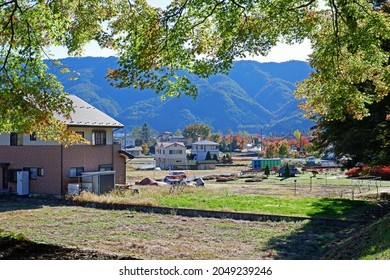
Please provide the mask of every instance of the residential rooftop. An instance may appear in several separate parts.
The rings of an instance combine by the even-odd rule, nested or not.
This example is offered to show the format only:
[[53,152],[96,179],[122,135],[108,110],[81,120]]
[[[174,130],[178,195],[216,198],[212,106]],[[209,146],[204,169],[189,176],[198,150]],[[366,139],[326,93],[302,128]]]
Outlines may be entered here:
[[69,95],[67,96],[73,103],[74,112],[71,113],[71,119],[66,119],[62,116],[57,116],[58,119],[65,122],[68,126],[83,126],[102,127],[123,128],[124,126],[123,124],[114,119],[80,98],[74,95]]

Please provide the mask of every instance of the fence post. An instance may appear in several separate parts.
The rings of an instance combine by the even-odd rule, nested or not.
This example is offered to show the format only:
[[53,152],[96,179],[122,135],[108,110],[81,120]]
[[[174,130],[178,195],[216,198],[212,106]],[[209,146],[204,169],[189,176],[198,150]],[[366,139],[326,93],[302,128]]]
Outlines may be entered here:
[[294,182],[295,186],[294,191],[294,195],[296,195],[297,189],[297,181],[295,178]]

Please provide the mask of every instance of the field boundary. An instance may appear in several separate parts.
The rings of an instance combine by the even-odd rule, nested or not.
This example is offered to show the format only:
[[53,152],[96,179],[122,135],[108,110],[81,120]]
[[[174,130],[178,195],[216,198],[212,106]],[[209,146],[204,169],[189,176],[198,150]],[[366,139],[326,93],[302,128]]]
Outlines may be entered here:
[[147,206],[123,204],[110,204],[94,202],[86,202],[66,201],[67,205],[87,207],[110,210],[126,210],[138,212],[151,213],[169,215],[176,215],[188,217],[214,218],[223,219],[254,221],[267,222],[265,221],[278,222],[284,221],[289,222],[298,222],[308,220],[320,222],[329,225],[336,226],[350,224],[365,224],[369,222],[365,220],[337,219],[310,217],[288,216],[282,215],[266,214],[239,212],[234,212],[210,210],[206,210],[186,208],[151,206]]
[[74,201],[66,199],[48,198],[40,198],[21,196],[4,196],[2,197],[10,200],[39,202],[45,205],[51,205],[49,206],[57,205],[76,206],[108,210],[126,210],[138,212],[151,213],[169,215],[176,215],[190,217],[212,218],[237,220],[256,221],[267,222],[265,221],[276,222],[284,221],[289,222],[298,222],[307,220],[319,222],[329,225],[335,226],[353,224],[366,224],[372,221],[370,220],[338,219],[311,217],[293,216],[255,213],[222,211],[172,207],[151,206],[124,204],[103,203],[97,202],[86,202]]

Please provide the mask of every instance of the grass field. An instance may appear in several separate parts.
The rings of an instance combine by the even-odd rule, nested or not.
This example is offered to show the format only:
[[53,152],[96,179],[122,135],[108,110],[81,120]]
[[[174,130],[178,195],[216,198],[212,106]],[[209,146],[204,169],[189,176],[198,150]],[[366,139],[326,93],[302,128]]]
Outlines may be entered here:
[[192,187],[170,193],[168,189],[154,186],[146,186],[139,190],[138,194],[134,195],[131,190],[117,191],[99,196],[88,193],[84,193],[79,196],[74,196],[69,199],[84,202],[95,202],[117,204],[144,205],[149,206],[159,206],[181,208],[188,208],[204,210],[213,210],[267,214],[306,217],[329,218],[336,219],[359,218],[369,210],[371,203],[363,200],[356,200],[333,198],[305,197],[278,197],[231,193],[226,190],[210,190],[202,188]]
[[[227,189],[230,193],[247,194],[252,194],[266,196],[290,196],[332,198],[336,198],[357,199],[368,194],[374,196],[381,191],[390,188],[390,181],[370,180],[362,180],[346,178],[343,171],[339,170],[332,170],[334,171],[323,172],[313,177],[312,173],[308,172],[286,179],[273,175],[259,182],[253,183],[245,182],[246,178],[238,178],[238,180],[221,183],[213,181],[206,181],[206,188],[212,190],[222,190]],[[211,175],[217,175],[238,174],[249,169],[250,163],[250,159],[235,160],[240,166],[228,166],[218,167],[214,170],[187,170],[189,179]],[[133,184],[138,181],[146,177],[161,181],[169,171],[142,170],[132,168],[130,165],[127,171],[127,181]],[[251,174],[256,177],[263,177],[263,173]],[[150,158],[145,161],[150,163]]]
[[[53,202],[41,200],[15,200],[0,197],[0,254],[9,239],[26,237],[34,244],[44,244],[54,246],[57,252],[60,248],[71,248],[96,252],[104,256],[111,255],[126,258],[153,259],[320,259],[324,258],[337,259],[390,259],[389,219],[387,217],[367,225],[346,223],[330,225],[314,220],[308,220],[297,222],[256,222],[225,219],[199,218],[142,213],[123,210],[103,210],[85,207],[66,206]],[[87,193],[74,198],[83,201],[95,201],[103,203],[150,205],[285,215],[342,219],[365,219],[368,209],[376,203],[377,193],[390,187],[390,182],[372,181],[360,181],[348,179],[338,173],[330,174],[318,174],[314,179],[309,172],[296,177],[284,180],[274,175],[259,182],[245,182],[246,178],[240,177],[236,180],[227,182],[206,181],[205,188],[186,188],[170,192],[170,186],[161,187],[132,185],[130,190],[116,189],[110,194],[98,196]],[[162,180],[167,172],[139,170],[129,167],[127,174],[129,182],[134,183],[146,177]],[[244,164],[237,167],[227,167],[204,171],[187,171],[191,178],[215,174],[237,174],[248,167]],[[36,252],[38,258],[48,257],[42,253]],[[139,194],[132,193],[134,188],[138,188]],[[73,259],[78,259],[79,253]]]
[[44,205],[38,201],[18,202],[0,199],[0,223],[3,230],[9,232],[22,233],[29,239],[34,242],[93,251],[127,257],[145,259],[319,259],[334,246],[358,230],[357,226],[327,226],[323,224],[310,221],[292,222],[253,222],[224,219],[198,218],[191,218],[172,215],[162,215],[113,210],[102,210],[90,208],[54,205]]

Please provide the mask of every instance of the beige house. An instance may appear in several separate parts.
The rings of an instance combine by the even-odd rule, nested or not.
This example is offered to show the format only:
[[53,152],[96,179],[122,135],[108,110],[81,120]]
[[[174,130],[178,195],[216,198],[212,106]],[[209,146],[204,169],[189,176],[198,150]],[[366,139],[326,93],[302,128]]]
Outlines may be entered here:
[[162,169],[172,169],[173,164],[183,162],[187,161],[186,160],[186,148],[183,142],[161,142],[156,144],[155,157],[156,167],[160,167]]
[[[81,182],[82,178],[85,174],[96,175],[96,180],[106,189],[111,187],[115,184],[124,184],[126,179],[126,160],[132,156],[120,149],[120,144],[114,143],[113,131],[124,126],[119,122],[74,95],[69,95],[75,111],[71,116],[71,120],[62,120],[67,124],[69,129],[74,130],[88,140],[90,144],[78,144],[68,147],[53,141],[42,141],[34,135],[26,135],[14,133],[8,134],[0,134],[0,192],[7,193],[19,193],[20,182],[24,179],[23,185],[27,184],[27,190],[22,194],[41,195],[50,195],[61,196],[67,193],[69,184]],[[28,174],[27,178],[19,179],[19,174]]]

